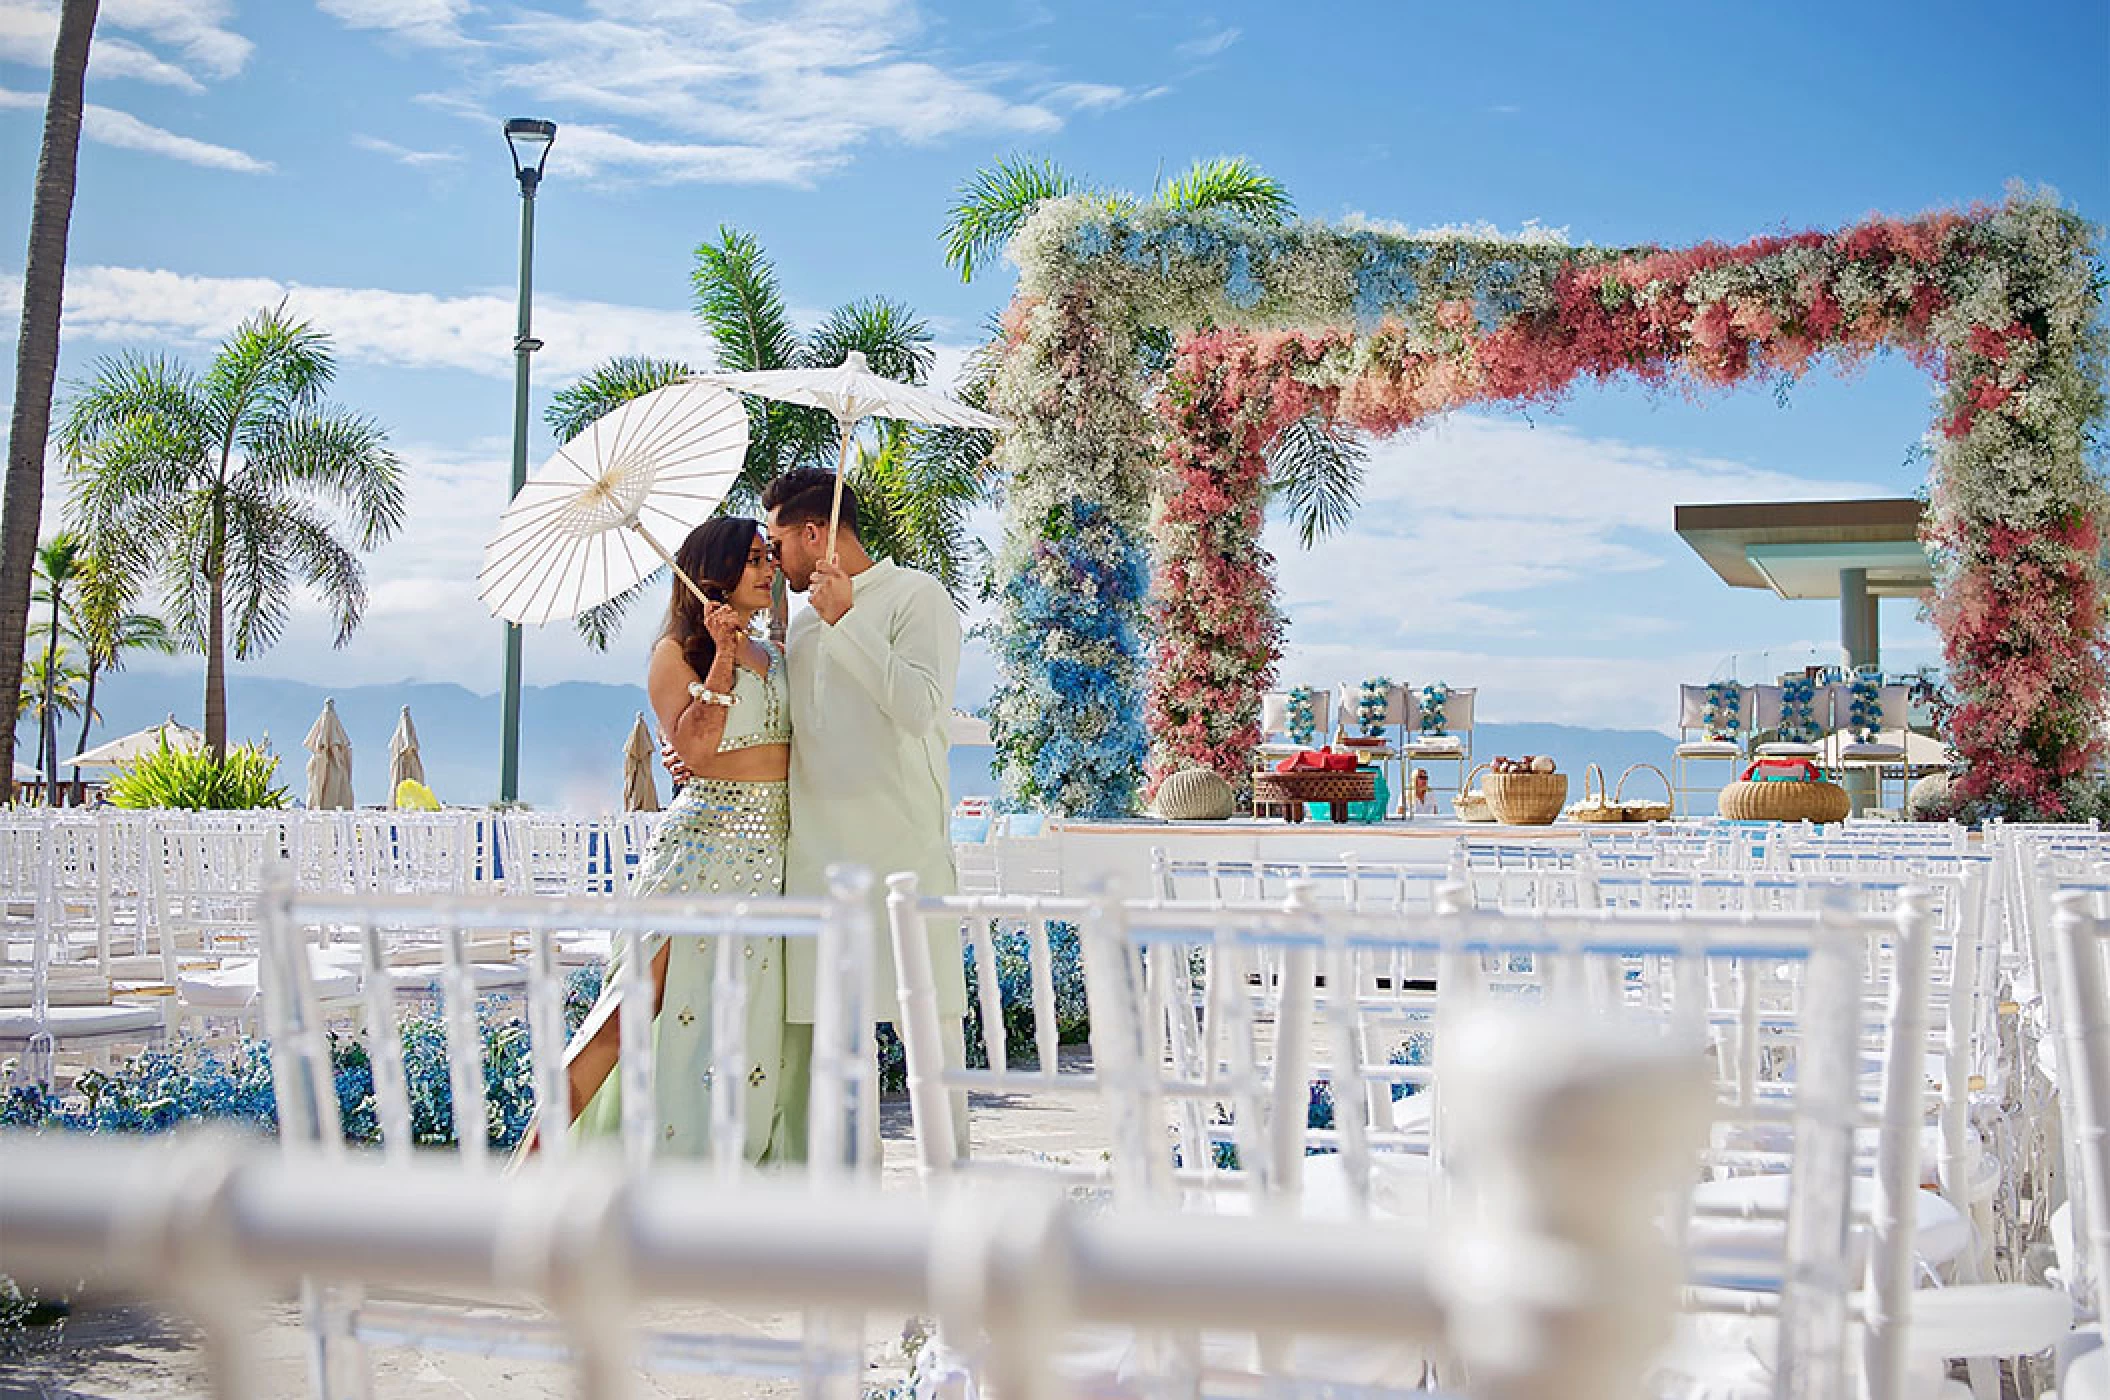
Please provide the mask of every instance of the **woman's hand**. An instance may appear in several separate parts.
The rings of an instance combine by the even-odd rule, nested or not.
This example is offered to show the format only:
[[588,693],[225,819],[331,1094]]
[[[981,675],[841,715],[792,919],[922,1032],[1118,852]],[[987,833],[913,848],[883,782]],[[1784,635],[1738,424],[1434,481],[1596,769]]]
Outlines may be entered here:
[[738,659],[738,650],[748,639],[748,621],[736,610],[728,605],[712,603],[706,605],[704,621],[706,629],[721,655],[734,660]]

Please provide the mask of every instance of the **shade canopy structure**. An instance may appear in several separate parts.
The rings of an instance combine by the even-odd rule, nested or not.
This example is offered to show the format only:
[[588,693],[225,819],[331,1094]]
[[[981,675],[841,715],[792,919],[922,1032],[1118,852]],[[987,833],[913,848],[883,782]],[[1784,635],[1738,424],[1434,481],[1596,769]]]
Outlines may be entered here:
[[80,769],[116,770],[158,752],[165,741],[169,749],[182,752],[199,752],[206,746],[202,733],[179,723],[171,715],[162,725],[152,726],[114,739],[77,755],[64,766]]
[[1731,587],[1766,589],[1785,599],[1839,599],[1841,616],[1841,645],[1850,667],[1880,666],[1879,598],[1921,596],[1933,587],[1932,566],[1920,538],[1924,504],[1913,498],[1680,505],[1675,508],[1675,531]]
[[352,750],[349,738],[336,712],[332,698],[326,699],[324,708],[302,743],[311,755],[306,766],[307,793],[306,806],[312,810],[343,810],[353,808]]
[[644,713],[639,712],[624,747],[623,786],[623,809],[632,812],[656,812],[661,810],[653,770],[657,749]]
[[390,759],[388,789],[391,799],[404,781],[426,782],[418,738],[408,707],[404,706],[390,741]]
[[16,784],[40,782],[43,776],[40,770],[17,761],[13,765],[13,780]]
[[672,560],[688,533],[711,516],[737,479],[749,441],[746,409],[728,389],[684,382],[646,393],[603,416],[566,444],[530,478],[502,515],[478,576],[480,600],[500,619],[529,625],[570,618],[631,588]]
[[950,713],[948,727],[948,742],[953,747],[991,747],[994,742],[991,729],[987,721],[954,709]]
[[838,367],[711,373],[691,377],[687,383],[720,386],[771,400],[822,409],[836,418],[839,428],[839,456],[834,500],[831,505],[829,559],[835,558],[834,537],[840,514],[841,488],[852,437],[859,422],[874,417],[919,424],[994,431],[1005,426],[1001,419],[941,394],[882,376],[872,371],[863,352],[849,351]]

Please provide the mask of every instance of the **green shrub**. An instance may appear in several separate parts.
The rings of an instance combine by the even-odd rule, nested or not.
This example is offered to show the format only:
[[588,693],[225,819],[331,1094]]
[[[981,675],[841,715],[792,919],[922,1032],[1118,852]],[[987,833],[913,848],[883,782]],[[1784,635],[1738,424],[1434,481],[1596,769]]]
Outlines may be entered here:
[[112,805],[128,809],[234,810],[285,807],[288,790],[274,785],[279,758],[249,745],[230,749],[223,760],[215,760],[208,751],[192,752],[170,748],[164,736],[158,751],[126,767],[108,788]]

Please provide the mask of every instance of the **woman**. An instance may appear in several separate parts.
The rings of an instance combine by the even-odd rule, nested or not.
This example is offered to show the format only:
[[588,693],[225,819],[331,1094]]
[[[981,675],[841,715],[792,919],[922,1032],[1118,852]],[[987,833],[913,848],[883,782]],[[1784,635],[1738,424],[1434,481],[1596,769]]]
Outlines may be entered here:
[[[783,655],[774,645],[750,636],[751,619],[768,610],[775,571],[761,527],[751,519],[723,516],[694,529],[676,554],[676,566],[714,601],[705,603],[677,578],[665,628],[651,655],[646,688],[662,732],[693,774],[671,804],[632,886],[634,893],[745,896],[781,894],[788,820],[789,707]],[[709,1152],[713,939],[648,940],[655,991],[655,1081],[659,1134],[656,1151],[698,1157]],[[786,1130],[777,1122],[784,1007],[783,939],[760,937],[743,941],[747,994],[744,1157],[753,1162],[788,1160],[804,1140],[803,1123]],[[612,960],[600,999],[566,1051],[574,1139],[618,1135],[620,1130],[619,1019],[615,1011],[616,964]]]

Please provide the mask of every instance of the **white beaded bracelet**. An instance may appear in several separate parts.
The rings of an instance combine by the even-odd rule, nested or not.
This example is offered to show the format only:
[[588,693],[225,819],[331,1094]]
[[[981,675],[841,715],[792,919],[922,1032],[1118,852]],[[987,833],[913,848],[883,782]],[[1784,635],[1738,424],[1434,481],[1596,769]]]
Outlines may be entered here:
[[688,691],[692,698],[703,703],[728,707],[735,704],[736,698],[735,694],[713,691],[699,681],[690,683]]

